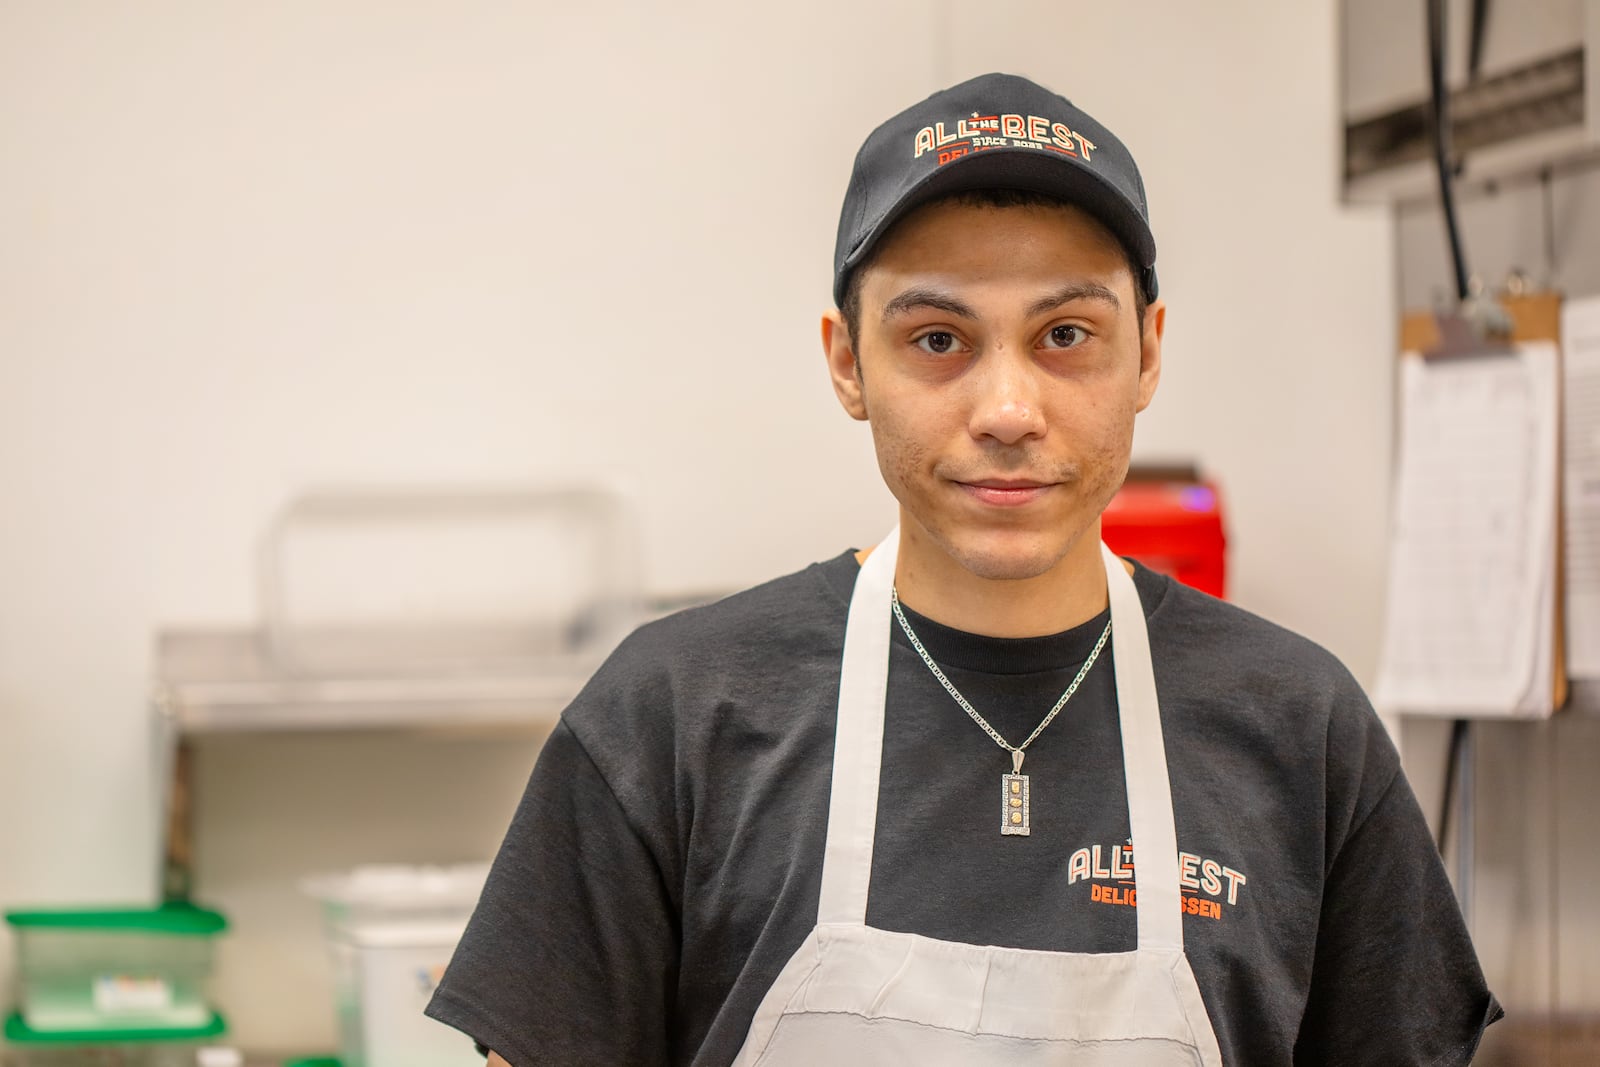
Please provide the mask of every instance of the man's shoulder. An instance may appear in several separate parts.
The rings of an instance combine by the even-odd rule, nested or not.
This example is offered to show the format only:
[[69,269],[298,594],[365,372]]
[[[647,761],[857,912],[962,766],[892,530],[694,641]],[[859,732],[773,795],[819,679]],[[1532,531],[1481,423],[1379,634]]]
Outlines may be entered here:
[[621,643],[594,675],[577,705],[644,695],[657,699],[715,688],[735,681],[788,670],[819,656],[836,662],[842,645],[849,595],[858,567],[848,551],[835,557],[711,602],[682,610],[641,625]]
[[[666,765],[685,761],[703,767],[710,747],[736,723],[750,717],[796,722],[805,708],[823,709],[829,702],[819,696],[836,685],[850,591],[858,567],[847,552],[839,556],[710,603],[674,613],[639,627],[609,656],[563,713],[562,719],[616,790],[620,784],[667,772],[659,757],[667,753]],[[668,790],[657,781],[659,795]]]
[[1237,712],[1257,714],[1281,725],[1288,718],[1311,730],[1326,728],[1329,717],[1361,723],[1374,718],[1366,693],[1344,663],[1333,653],[1311,639],[1255,613],[1146,570],[1138,578],[1149,616],[1150,639],[1157,675],[1164,688]]
[[683,609],[640,626],[618,650],[631,656],[697,656],[722,650],[746,650],[775,641],[811,640],[820,632],[833,633],[840,641],[857,566],[849,551],[845,553],[710,602]]
[[1263,668],[1304,677],[1309,674],[1331,681],[1350,678],[1348,670],[1334,654],[1311,639],[1247,609],[1185,585],[1170,578],[1141,568],[1138,583],[1149,617],[1152,639],[1176,646],[1174,652],[1206,655],[1222,665]]

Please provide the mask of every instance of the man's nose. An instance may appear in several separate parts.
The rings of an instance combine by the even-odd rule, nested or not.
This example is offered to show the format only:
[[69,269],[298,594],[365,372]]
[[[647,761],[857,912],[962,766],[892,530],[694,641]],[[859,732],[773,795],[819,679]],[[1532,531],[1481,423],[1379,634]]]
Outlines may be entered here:
[[971,379],[974,392],[968,431],[976,438],[990,438],[1006,445],[1016,444],[1030,437],[1039,437],[1045,433],[1045,425],[1036,372],[1026,348],[1020,351],[1008,348],[987,353]]

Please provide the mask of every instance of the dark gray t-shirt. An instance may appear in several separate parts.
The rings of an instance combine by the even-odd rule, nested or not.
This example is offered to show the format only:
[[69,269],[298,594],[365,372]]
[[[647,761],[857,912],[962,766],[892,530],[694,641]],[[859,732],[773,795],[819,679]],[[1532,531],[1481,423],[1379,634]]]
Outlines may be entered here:
[[[622,645],[568,709],[542,752],[469,928],[428,1010],[520,1067],[550,1064],[729,1064],[763,995],[816,921],[845,616],[858,567],[848,552],[797,574],[642,628]],[[1485,1026],[1497,1014],[1423,818],[1386,734],[1354,680],[1334,658],[1307,640],[1140,567],[1134,576],[1148,619],[1178,835],[1186,949],[1227,1064],[1466,1064]],[[1010,761],[938,684],[898,629],[894,629],[868,925],[953,941],[1055,951],[1103,952],[1133,949],[1136,927],[1124,857],[1129,831],[1112,663],[1114,638],[1064,711],[1028,750],[1032,835],[1001,836],[996,795]],[[953,682],[1013,744],[1027,737],[1083,664],[1109,614],[1049,638],[997,639],[965,634],[912,614],[919,637]]]

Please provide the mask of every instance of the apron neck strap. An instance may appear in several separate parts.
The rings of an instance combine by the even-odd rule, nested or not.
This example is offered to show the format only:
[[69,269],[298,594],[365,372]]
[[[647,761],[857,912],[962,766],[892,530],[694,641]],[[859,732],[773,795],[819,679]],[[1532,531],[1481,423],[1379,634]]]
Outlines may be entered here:
[[1135,852],[1135,882],[1139,948],[1183,948],[1175,825],[1162,729],[1145,618],[1137,590],[1121,559],[1102,543],[1112,618],[1112,645],[1131,834]]
[[850,605],[842,660],[830,802],[819,906],[819,923],[865,925],[876,823],[892,624],[891,599],[900,534],[897,525],[869,556],[858,574]]

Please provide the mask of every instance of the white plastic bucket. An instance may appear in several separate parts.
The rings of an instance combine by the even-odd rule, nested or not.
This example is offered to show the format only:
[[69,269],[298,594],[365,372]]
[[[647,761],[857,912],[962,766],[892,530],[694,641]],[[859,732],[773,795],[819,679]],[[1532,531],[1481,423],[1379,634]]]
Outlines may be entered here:
[[463,932],[488,873],[487,863],[444,868],[387,866],[359,868],[346,874],[314,877],[302,883],[303,890],[324,903],[327,935],[335,969],[335,992],[343,1067],[482,1067],[482,1060],[467,1037],[422,1014]]

